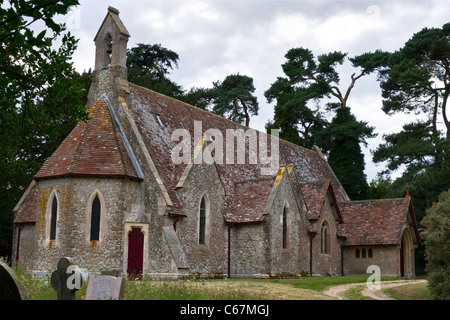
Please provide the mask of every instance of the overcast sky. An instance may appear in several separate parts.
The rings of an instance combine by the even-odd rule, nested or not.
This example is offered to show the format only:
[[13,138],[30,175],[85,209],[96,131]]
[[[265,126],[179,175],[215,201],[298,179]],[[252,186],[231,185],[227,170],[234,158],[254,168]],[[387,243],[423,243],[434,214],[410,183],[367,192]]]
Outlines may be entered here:
[[[426,27],[440,27],[450,21],[450,0],[427,1],[395,0],[386,1],[364,0],[275,0],[170,0],[166,1],[140,0],[80,0],[80,6],[64,18],[70,30],[79,40],[78,50],[74,56],[74,65],[79,72],[93,67],[95,49],[93,40],[107,12],[108,5],[120,10],[120,16],[131,35],[128,48],[134,47],[138,43],[159,44],[180,54],[179,67],[171,72],[170,78],[187,90],[193,87],[211,87],[213,81],[222,80],[228,75],[239,73],[253,78],[260,108],[259,115],[251,118],[250,127],[263,131],[266,121],[273,118],[274,104],[268,104],[263,94],[279,76],[284,76],[280,66],[285,62],[284,56],[289,49],[296,47],[304,47],[312,50],[315,55],[336,51],[346,52],[351,57],[362,53],[379,49],[389,51],[396,51],[415,33]],[[413,117],[404,115],[388,116],[381,111],[381,99],[379,85],[375,76],[367,76],[357,81],[348,102],[357,119],[367,121],[379,134],[377,138],[370,140],[369,147],[365,149],[366,159],[366,173],[370,181],[385,167],[373,165],[370,151],[382,142],[382,133],[399,132],[403,123],[412,121]],[[347,88],[352,73],[357,72],[348,61],[340,70],[342,91]]]

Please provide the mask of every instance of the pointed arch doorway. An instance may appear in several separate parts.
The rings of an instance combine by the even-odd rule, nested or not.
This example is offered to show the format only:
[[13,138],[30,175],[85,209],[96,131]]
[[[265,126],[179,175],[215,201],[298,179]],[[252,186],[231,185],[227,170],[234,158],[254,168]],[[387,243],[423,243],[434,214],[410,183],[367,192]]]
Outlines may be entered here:
[[413,244],[411,235],[408,229],[405,229],[403,232],[401,241],[400,250],[400,276],[408,278],[413,276],[415,272],[414,271],[414,265]]
[[141,229],[134,226],[128,234],[128,248],[127,271],[129,279],[132,280],[142,279],[143,270],[144,246],[144,234]]

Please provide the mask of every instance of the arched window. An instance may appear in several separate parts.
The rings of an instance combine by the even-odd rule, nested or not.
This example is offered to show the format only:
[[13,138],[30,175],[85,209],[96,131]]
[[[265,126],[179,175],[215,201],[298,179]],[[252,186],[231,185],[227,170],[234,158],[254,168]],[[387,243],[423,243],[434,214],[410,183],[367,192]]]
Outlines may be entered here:
[[58,202],[55,194],[53,197],[51,208],[50,225],[50,235],[49,239],[51,240],[55,240],[56,238],[57,218],[58,206]]
[[100,228],[101,207],[100,198],[96,195],[92,203],[91,212],[91,221],[90,236],[90,240],[99,240]]
[[360,251],[358,247],[355,251],[355,258],[359,259],[360,257]]
[[369,248],[368,251],[368,258],[372,258],[373,256],[373,252],[372,248]]
[[328,225],[326,221],[324,221],[321,227],[321,253],[329,254],[329,230]]
[[200,205],[199,220],[199,244],[203,245],[205,244],[206,236],[206,204],[205,197],[202,197]]
[[284,249],[287,248],[287,211],[285,206],[283,210],[282,221],[282,246]]
[[362,250],[362,258],[366,258],[366,250],[364,247]]

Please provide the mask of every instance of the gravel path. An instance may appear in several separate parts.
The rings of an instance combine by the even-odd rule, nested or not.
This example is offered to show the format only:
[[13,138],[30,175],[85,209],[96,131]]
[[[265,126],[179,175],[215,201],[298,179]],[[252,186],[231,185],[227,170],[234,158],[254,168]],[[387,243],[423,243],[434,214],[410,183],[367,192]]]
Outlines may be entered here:
[[403,285],[408,284],[412,284],[417,283],[426,282],[426,280],[398,280],[394,281],[389,281],[381,282],[381,289],[376,289],[368,288],[365,283],[356,283],[337,286],[332,287],[324,292],[326,295],[342,300],[344,299],[342,295],[346,291],[356,287],[363,286],[364,288],[362,292],[363,295],[372,298],[376,300],[394,300],[383,292],[383,290],[389,288]]

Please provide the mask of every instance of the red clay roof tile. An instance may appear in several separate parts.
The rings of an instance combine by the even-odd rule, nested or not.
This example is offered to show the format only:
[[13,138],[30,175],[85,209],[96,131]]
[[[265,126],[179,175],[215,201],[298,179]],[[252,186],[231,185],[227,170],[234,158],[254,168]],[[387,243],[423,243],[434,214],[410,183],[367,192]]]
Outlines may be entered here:
[[308,219],[318,219],[320,216],[327,192],[330,185],[330,180],[328,179],[322,182],[306,183],[301,183],[301,189],[306,205],[307,209],[307,213]]
[[36,221],[36,213],[38,205],[38,190],[37,183],[33,181],[29,186],[26,191],[21,200],[22,203],[18,207],[18,209],[15,215],[14,223],[32,223]]
[[[407,216],[410,209],[410,199],[354,201],[350,202],[341,189],[332,187],[339,184],[327,163],[319,153],[279,139],[280,157],[279,165],[291,166],[296,178],[300,181],[300,187],[308,209],[307,215],[308,219],[317,219],[320,215],[327,192],[331,190],[333,201],[340,203],[336,208],[339,220],[338,236],[346,237],[346,245],[358,245],[399,244],[403,230],[407,223]],[[187,164],[174,164],[171,158],[171,153],[177,142],[172,141],[171,136],[175,129],[187,129],[191,134],[192,155],[194,153],[194,121],[200,121],[202,126],[201,134],[210,129],[219,129],[223,138],[223,150],[225,154],[226,129],[240,129],[247,130],[248,128],[213,114],[144,88],[130,84],[130,93],[127,99],[128,108],[149,153],[173,203],[171,214],[186,215],[182,204],[175,191]],[[34,178],[38,179],[63,176],[91,176],[139,178],[113,122],[105,100],[98,100],[89,110],[91,119],[85,123],[79,123],[44,165]],[[277,174],[269,175],[261,175],[262,164],[226,164],[224,159],[223,163],[214,163],[225,191],[225,220],[234,223],[261,222],[264,218],[263,214],[273,189]],[[18,211],[15,222],[33,221],[32,213],[37,190],[34,186],[25,199],[22,208],[30,208],[23,211]],[[308,225],[308,230],[314,232],[314,225]],[[248,162],[249,151],[247,147],[246,158]]]
[[401,241],[402,233],[407,224],[407,217],[410,212],[410,198],[403,199],[390,199],[374,200],[356,201],[340,203],[341,210],[344,220],[345,233],[347,237],[345,244],[349,245],[399,245]]
[[104,100],[100,99],[89,109],[89,115],[90,119],[86,122],[80,122],[47,161],[34,177],[37,180],[47,178],[70,176],[94,176],[127,178],[141,180],[133,166],[123,142],[114,125],[108,106]]
[[[241,129],[245,131],[249,128],[228,120],[224,118],[145,88],[130,83],[129,89],[130,93],[127,99],[127,105],[131,115],[136,124],[174,205],[172,209],[174,214],[185,214],[181,204],[174,190],[186,167],[186,164],[174,165],[171,156],[171,152],[178,143],[171,140],[172,133],[177,129],[186,129],[191,135],[192,154],[194,154],[194,121],[200,121],[202,127],[201,134],[210,129],[216,129],[221,132],[223,139],[223,151],[225,155],[225,141],[227,129]],[[225,217],[228,221],[239,222],[260,221],[262,211],[269,197],[259,196],[259,193],[269,195],[276,176],[277,167],[274,174],[269,176],[261,175],[261,169],[264,165],[259,162],[255,164],[248,164],[248,148],[246,148],[246,164],[237,164],[237,160],[232,164],[226,164],[225,157],[222,164],[215,164],[226,193]],[[319,182],[330,179],[332,183],[338,184],[325,160],[315,151],[288,142],[283,140],[279,140],[280,158],[279,165],[292,165],[296,175],[300,181]],[[250,188],[251,183],[245,181],[256,183],[259,187],[258,198],[262,201],[255,207],[248,206],[245,210],[236,210],[239,203],[244,203],[242,192],[234,191],[243,188]],[[344,195],[337,193],[336,198],[341,201],[347,200]],[[257,131],[258,137],[264,137],[261,133]],[[254,199],[251,203],[257,203]]]

